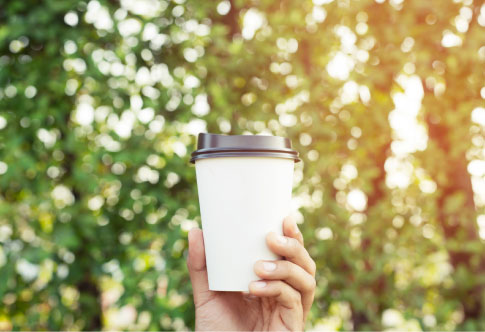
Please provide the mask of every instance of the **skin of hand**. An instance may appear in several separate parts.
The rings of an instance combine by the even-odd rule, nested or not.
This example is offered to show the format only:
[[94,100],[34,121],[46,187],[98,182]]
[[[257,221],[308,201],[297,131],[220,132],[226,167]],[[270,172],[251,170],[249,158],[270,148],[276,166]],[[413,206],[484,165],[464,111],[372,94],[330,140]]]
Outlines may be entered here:
[[283,223],[283,237],[273,233],[269,233],[266,239],[267,244],[271,251],[284,258],[280,261],[257,261],[254,266],[254,271],[262,280],[250,282],[249,293],[241,292],[218,292],[208,290],[208,280],[202,231],[196,228],[189,231],[189,253],[187,263],[193,289],[196,319],[195,327],[197,331],[207,330],[270,331],[303,331],[306,318],[313,302],[316,284],[315,279],[316,265],[303,245],[303,237],[294,220],[287,217]]

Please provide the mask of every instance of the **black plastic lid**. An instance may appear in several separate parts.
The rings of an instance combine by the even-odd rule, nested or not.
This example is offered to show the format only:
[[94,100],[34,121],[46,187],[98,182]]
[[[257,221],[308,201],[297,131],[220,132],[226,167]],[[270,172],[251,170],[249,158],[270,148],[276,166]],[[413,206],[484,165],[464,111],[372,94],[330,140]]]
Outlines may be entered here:
[[248,135],[222,135],[206,133],[200,133],[198,136],[197,150],[192,153],[191,163],[195,163],[196,160],[208,158],[227,157],[245,157],[249,156],[256,157],[275,157],[279,158],[292,159],[296,162],[300,161],[297,151],[292,150],[291,145],[291,141],[287,138],[276,136]]

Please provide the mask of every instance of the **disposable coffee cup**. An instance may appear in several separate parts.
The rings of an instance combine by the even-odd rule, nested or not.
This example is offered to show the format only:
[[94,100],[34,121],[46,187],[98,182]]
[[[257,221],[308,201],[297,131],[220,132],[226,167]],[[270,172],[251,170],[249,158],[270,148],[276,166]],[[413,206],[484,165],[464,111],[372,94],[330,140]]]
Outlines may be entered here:
[[197,150],[192,153],[191,163],[195,164],[209,285],[209,289],[215,291],[248,291],[249,282],[260,279],[254,272],[254,263],[259,260],[275,260],[280,258],[268,249],[265,238],[270,231],[282,235],[282,224],[284,217],[289,215],[293,180],[294,164],[300,160],[296,151],[292,150],[290,139],[274,136],[236,135],[232,136],[200,133],[198,137]]

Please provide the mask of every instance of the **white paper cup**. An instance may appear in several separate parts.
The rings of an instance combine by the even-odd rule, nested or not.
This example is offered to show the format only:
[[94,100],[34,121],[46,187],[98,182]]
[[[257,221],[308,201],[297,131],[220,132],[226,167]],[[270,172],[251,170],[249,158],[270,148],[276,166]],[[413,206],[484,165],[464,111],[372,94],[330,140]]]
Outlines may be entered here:
[[249,282],[259,279],[254,272],[254,263],[258,260],[275,260],[280,258],[270,251],[266,244],[266,237],[269,232],[282,233],[282,221],[290,212],[294,165],[298,158],[292,158],[245,155],[241,150],[239,156],[224,156],[220,150],[211,157],[196,159],[195,163],[200,207],[209,283],[209,289],[215,291],[248,291]]

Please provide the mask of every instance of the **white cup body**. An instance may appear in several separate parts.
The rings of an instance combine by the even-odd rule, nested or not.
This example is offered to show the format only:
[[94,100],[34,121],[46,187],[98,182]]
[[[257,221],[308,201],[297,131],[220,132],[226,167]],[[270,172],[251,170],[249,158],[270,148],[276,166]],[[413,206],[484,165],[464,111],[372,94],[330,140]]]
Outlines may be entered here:
[[290,212],[290,208],[294,166],[294,160],[270,157],[217,157],[197,160],[195,164],[208,275],[209,289],[216,291],[248,291],[248,286],[251,281],[259,279],[254,272],[254,263],[258,260],[274,260],[280,258],[270,251],[266,244],[266,236],[270,231],[281,235],[283,218]]

